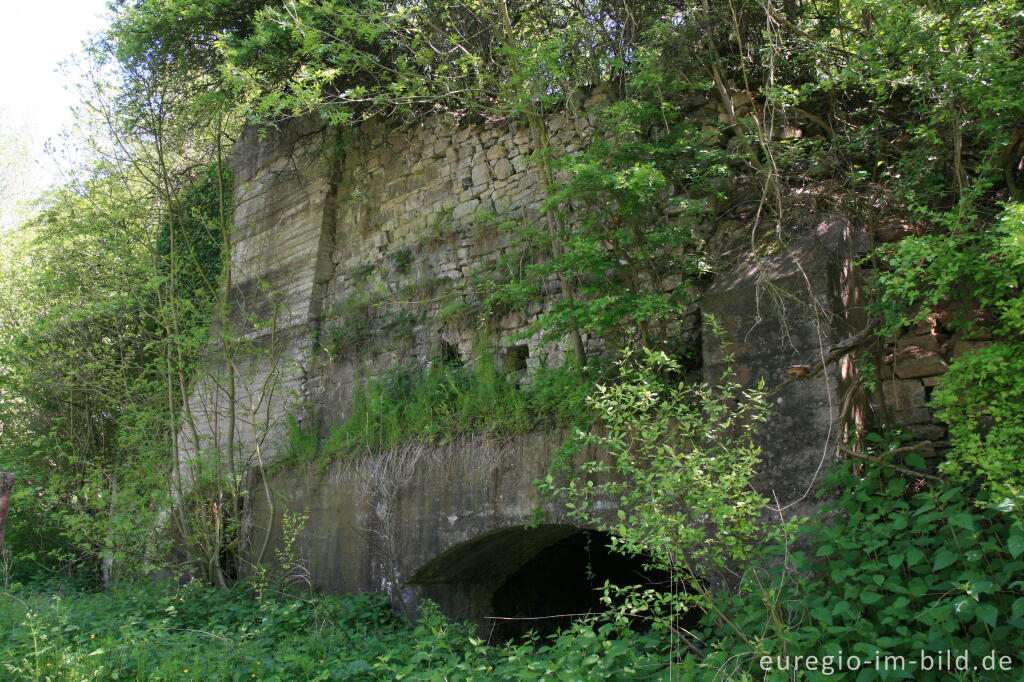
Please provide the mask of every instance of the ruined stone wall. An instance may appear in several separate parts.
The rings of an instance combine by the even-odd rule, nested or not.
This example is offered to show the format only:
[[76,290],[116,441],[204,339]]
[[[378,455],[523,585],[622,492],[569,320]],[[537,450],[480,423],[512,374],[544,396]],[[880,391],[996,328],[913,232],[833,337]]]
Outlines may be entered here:
[[[286,415],[317,425],[322,435],[347,415],[356,386],[392,366],[429,363],[436,356],[470,360],[483,333],[498,361],[525,382],[541,363],[558,364],[568,348],[533,335],[517,338],[558,295],[553,281],[545,298],[523,310],[507,310],[481,326],[473,280],[509,250],[509,237],[490,219],[537,221],[546,194],[539,172],[531,162],[532,136],[526,126],[510,119],[470,125],[441,116],[398,127],[370,122],[342,136],[310,119],[294,121],[275,131],[249,131],[237,148],[233,307],[235,324],[266,352],[240,365],[236,408],[252,417],[240,440],[270,462],[282,448]],[[538,550],[573,531],[563,507],[539,499],[531,481],[545,474],[559,433],[534,433],[500,440],[481,435],[432,446],[412,445],[392,453],[332,464],[325,469],[293,467],[277,471],[269,481],[273,501],[254,488],[249,517],[251,545],[283,546],[282,518],[308,515],[293,544],[302,579],[327,590],[386,590],[396,605],[412,609],[424,594],[438,601],[454,616],[481,619],[488,614],[490,594]],[[680,331],[702,341],[703,378],[714,381],[729,367],[744,384],[777,385],[793,365],[812,365],[864,325],[856,263],[867,247],[862,233],[823,198],[807,195],[788,207],[784,249],[750,249],[759,224],[755,201],[737,199],[707,231],[716,271],[694,307],[691,327]],[[771,419],[761,437],[765,455],[757,486],[790,514],[814,512],[810,492],[834,457],[853,367],[837,362],[812,380],[796,383],[774,396]],[[923,435],[939,436],[924,407],[928,381],[900,359],[882,389],[897,418],[933,429]],[[223,431],[225,400],[222,382],[199,382],[190,403],[212,443]],[[548,122],[555,153],[572,154],[591,134],[587,115],[554,115]],[[713,314],[726,332],[725,347],[701,321],[701,313]],[[538,509],[546,522],[534,532],[523,528]],[[715,118],[715,108],[697,104],[693,116]],[[594,352],[601,339],[584,339]]]
[[949,333],[944,326],[944,312],[940,310],[928,320],[900,334],[886,343],[880,364],[881,370],[880,395],[875,396],[872,407],[880,422],[904,425],[915,441],[930,443],[919,450],[921,455],[939,462],[951,448],[946,425],[939,420],[927,405],[951,362],[964,353],[981,348],[992,343],[993,336],[983,326],[969,334]]
[[[308,394],[327,423],[344,414],[354,387],[362,377],[398,364],[413,362],[423,365],[433,357],[448,356],[469,360],[484,331],[499,362],[518,361],[531,371],[543,362],[558,364],[564,349],[557,344],[540,342],[538,333],[524,340],[514,340],[554,298],[520,310],[510,310],[481,328],[478,320],[480,297],[471,282],[475,275],[486,274],[508,250],[509,236],[497,228],[496,221],[523,220],[538,223],[539,209],[546,196],[539,170],[528,158],[534,152],[531,131],[524,125],[510,120],[475,126],[457,125],[449,117],[436,117],[421,124],[389,129],[369,123],[343,145],[343,160],[338,174],[330,273],[324,281],[323,317],[319,344],[325,351],[310,378]],[[547,121],[552,144],[561,154],[572,154],[589,132],[587,121],[558,115]]]
[[[516,339],[555,298],[543,299],[523,310],[508,310],[481,328],[478,313],[479,296],[466,281],[507,253],[510,238],[487,217],[536,221],[546,193],[538,170],[527,160],[533,150],[529,128],[512,120],[464,126],[444,116],[389,129],[371,122],[345,137],[311,119],[294,121],[277,130],[248,131],[235,153],[237,235],[233,251],[232,323],[259,352],[254,358],[238,358],[236,413],[240,415],[238,456],[252,464],[259,440],[259,458],[271,464],[284,447],[287,417],[295,417],[306,428],[318,423],[322,436],[346,417],[356,387],[391,367],[427,364],[439,356],[470,361],[483,334],[498,363],[513,363],[523,383],[540,363],[560,364],[565,347],[537,338]],[[532,480],[545,473],[559,434],[534,433],[501,440],[481,436],[435,446],[417,445],[381,456],[331,464],[326,471],[290,468],[274,473],[269,501],[255,480],[247,531],[255,549],[269,533],[273,537],[266,560],[282,542],[284,516],[309,514],[294,547],[305,579],[328,590],[385,590],[399,606],[412,605],[426,592],[457,615],[481,615],[481,579],[492,588],[529,555],[509,556],[498,571],[481,563],[464,572],[460,588],[431,588],[438,576],[410,583],[419,569],[445,550],[501,528],[522,527],[541,504]],[[190,402],[207,446],[223,442],[228,412],[224,368],[214,350],[209,380],[199,382]],[[555,116],[547,121],[551,141],[563,153],[573,153],[588,133],[587,119]],[[563,509],[550,508],[548,540],[571,530]],[[511,538],[514,547],[538,545],[536,540]]]

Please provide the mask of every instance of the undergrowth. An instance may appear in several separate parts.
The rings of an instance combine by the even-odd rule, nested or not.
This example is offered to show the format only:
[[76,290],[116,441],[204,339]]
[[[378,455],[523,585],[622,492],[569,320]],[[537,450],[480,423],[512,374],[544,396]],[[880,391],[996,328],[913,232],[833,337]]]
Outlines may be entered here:
[[663,667],[655,639],[604,625],[577,625],[548,644],[489,645],[474,636],[469,626],[452,624],[430,606],[417,626],[392,615],[384,594],[360,594],[336,596],[292,595],[247,585],[226,592],[193,584],[182,588],[152,583],[120,586],[110,591],[94,593],[68,590],[59,586],[15,586],[0,595],[0,678],[15,680],[59,680],[63,682],[102,679],[125,680],[279,680],[515,680],[530,679],[629,680],[655,677]]
[[[383,594],[322,596],[286,593],[257,582],[226,590],[152,583],[119,585],[101,593],[67,583],[16,584],[0,594],[0,678],[16,680],[540,680],[752,680],[1019,679],[1024,623],[1024,532],[1004,506],[951,485],[915,483],[886,468],[836,474],[827,490],[830,500],[797,543],[774,542],[759,570],[749,566],[739,589],[714,594],[720,612],[710,612],[693,632],[696,649],[670,648],[674,635],[658,617],[645,635],[599,620],[577,623],[551,639],[495,644],[478,639],[470,625],[450,623],[429,602],[416,625],[393,615]],[[968,662],[967,670],[923,670],[920,658],[948,651]],[[986,661],[1002,661],[1002,667],[985,670]],[[911,454],[903,465],[921,466]]]
[[[1020,655],[1024,632],[1024,529],[1014,519],[1014,510],[985,491],[968,490],[958,486],[909,479],[878,466],[865,472],[836,472],[823,492],[832,499],[808,526],[802,540],[791,545],[777,544],[766,552],[771,568],[748,567],[738,592],[719,595],[719,607],[734,618],[728,625],[708,617],[703,635],[710,644],[706,657],[687,661],[694,679],[726,679],[748,673],[760,679],[941,680],[1018,680],[1024,663]],[[938,668],[935,661],[942,652],[951,652],[951,666],[958,656],[967,669]],[[921,457],[910,453],[901,464],[923,468]]]

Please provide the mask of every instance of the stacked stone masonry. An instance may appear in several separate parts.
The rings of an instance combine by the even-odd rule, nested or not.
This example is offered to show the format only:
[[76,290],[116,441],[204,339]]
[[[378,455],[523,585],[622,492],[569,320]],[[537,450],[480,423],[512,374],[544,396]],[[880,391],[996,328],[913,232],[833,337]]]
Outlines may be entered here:
[[[535,150],[528,126],[509,120],[470,125],[439,116],[399,127],[370,122],[343,136],[311,119],[296,120],[271,131],[249,130],[236,148],[236,238],[232,258],[235,275],[231,301],[236,326],[269,351],[242,370],[238,402],[242,413],[261,406],[240,438],[249,449],[258,440],[268,461],[280,450],[288,414],[329,426],[344,419],[359,382],[390,367],[451,355],[470,360],[481,335],[474,282],[510,249],[509,234],[496,226],[503,221],[537,222],[547,192],[531,156]],[[547,517],[547,538],[561,537],[572,522],[560,506],[539,498],[532,481],[544,475],[560,434],[533,433],[499,442],[483,435],[433,446],[411,446],[385,456],[332,464],[326,471],[293,468],[273,474],[274,508],[253,494],[249,528],[254,544],[267,534],[280,547],[284,514],[309,514],[293,547],[313,584],[324,590],[387,590],[397,607],[413,608],[424,595],[439,601],[453,617],[486,618],[488,591],[529,558],[537,543],[505,530],[524,526],[539,508]],[[817,362],[830,346],[864,327],[856,266],[867,242],[856,226],[821,202],[805,197],[794,207],[788,247],[765,257],[744,251],[757,220],[753,208],[725,211],[708,236],[718,270],[701,295],[691,334],[703,341],[703,379],[713,381],[729,366],[743,383],[774,385],[787,378],[787,367]],[[794,513],[812,513],[811,490],[836,451],[842,396],[851,379],[848,368],[833,364],[815,380],[797,383],[774,398],[772,418],[761,438],[765,459],[756,485]],[[924,406],[948,359],[979,340],[944,339],[927,328],[895,339],[876,412],[887,411],[941,448],[945,432]],[[553,281],[545,297],[523,310],[507,310],[487,324],[492,350],[526,382],[540,363],[558,364],[568,347],[527,332],[539,314],[558,299]],[[190,402],[211,444],[219,443],[227,409],[216,385],[199,382]],[[554,152],[571,155],[586,142],[592,127],[588,116],[556,114],[547,121]],[[484,538],[488,547],[508,541],[499,566],[482,564],[470,544]],[[460,556],[459,584],[446,584],[438,562],[444,556]],[[713,313],[726,332],[726,349],[701,324],[701,313]],[[713,121],[717,112],[698,108],[695,114]],[[600,348],[600,339],[586,339],[592,350]]]
[[924,456],[940,460],[950,449],[946,425],[941,422],[927,405],[951,362],[964,353],[987,346],[993,341],[989,332],[978,330],[968,335],[958,332],[951,335],[943,329],[940,313],[898,336],[889,343],[883,365],[882,400],[876,399],[873,407],[877,416],[888,423],[906,426],[917,441],[927,441],[932,445],[921,450]]

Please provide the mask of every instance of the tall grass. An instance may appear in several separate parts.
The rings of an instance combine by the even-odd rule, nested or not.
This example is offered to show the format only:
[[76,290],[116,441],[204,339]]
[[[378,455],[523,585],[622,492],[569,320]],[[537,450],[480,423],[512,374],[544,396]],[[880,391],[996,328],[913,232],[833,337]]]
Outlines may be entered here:
[[508,376],[498,371],[489,353],[481,353],[472,367],[466,368],[439,361],[427,369],[399,367],[365,383],[357,392],[348,417],[333,430],[323,445],[323,453],[330,456],[352,454],[394,448],[410,440],[438,441],[477,431],[507,434],[524,432],[530,428],[529,401]]

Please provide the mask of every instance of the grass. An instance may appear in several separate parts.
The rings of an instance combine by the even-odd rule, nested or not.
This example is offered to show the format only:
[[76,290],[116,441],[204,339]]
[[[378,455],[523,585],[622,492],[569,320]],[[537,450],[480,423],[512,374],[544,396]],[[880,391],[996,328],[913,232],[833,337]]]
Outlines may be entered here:
[[[437,442],[473,433],[485,432],[495,435],[510,435],[540,428],[563,428],[587,423],[586,397],[593,388],[596,372],[569,365],[558,368],[542,368],[528,387],[518,387],[510,376],[499,370],[490,352],[479,352],[473,367],[463,367],[437,360],[430,368],[395,368],[361,386],[355,395],[347,419],[333,428],[316,455],[333,458],[386,451],[413,440]],[[305,434],[297,431],[289,436],[298,446],[286,446],[285,453],[311,453]]]
[[471,368],[457,367],[450,363],[437,362],[427,369],[398,367],[363,385],[356,395],[348,419],[333,430],[323,446],[323,452],[330,456],[391,449],[413,439],[433,442],[478,431],[507,434],[526,432],[531,427],[528,400],[507,376],[496,369],[488,354],[483,353]]
[[329,596],[293,595],[252,585],[225,592],[196,585],[182,587],[148,582],[95,593],[58,585],[38,586],[15,585],[0,594],[0,678],[7,680],[218,680],[511,680],[526,679],[631,680],[656,675],[663,667],[655,655],[655,639],[628,632],[612,632],[611,626],[578,625],[551,643],[491,646],[474,637],[469,627],[451,623],[429,607],[419,625],[392,615],[382,594],[362,594]]
[[357,391],[347,418],[333,427],[323,442],[319,442],[314,433],[303,429],[295,420],[291,420],[277,465],[316,461],[323,464],[336,457],[350,457],[393,449],[412,441],[438,443],[474,433],[508,436],[540,428],[560,429],[589,424],[586,401],[603,366],[596,363],[586,369],[570,364],[555,368],[539,368],[526,388],[517,386],[513,377],[497,368],[490,352],[478,352],[476,361],[469,368],[438,360],[431,367],[396,367],[366,382]]

